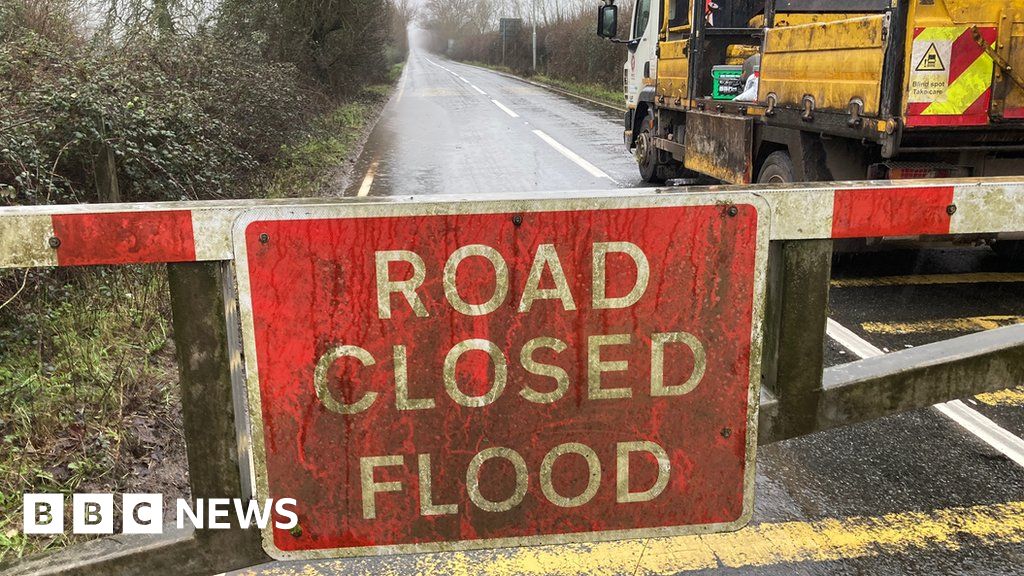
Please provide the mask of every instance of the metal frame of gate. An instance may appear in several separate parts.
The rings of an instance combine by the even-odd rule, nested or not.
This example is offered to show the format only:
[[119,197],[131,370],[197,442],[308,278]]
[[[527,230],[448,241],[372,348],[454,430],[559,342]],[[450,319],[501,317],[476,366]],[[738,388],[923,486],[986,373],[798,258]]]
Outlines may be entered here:
[[[1001,328],[822,370],[833,239],[964,235],[1024,237],[1024,180],[1006,179],[850,183],[799,186],[578,192],[516,197],[531,200],[683,194],[754,192],[770,205],[770,246],[758,442],[764,444],[1024,383],[1024,325]],[[398,199],[381,198],[84,205],[0,208],[0,269],[100,265],[167,264],[192,498],[251,498],[248,430],[232,264],[232,225],[241,213],[258,206],[409,202],[450,204],[469,199],[447,196]],[[188,530],[152,536],[104,538],[7,565],[1,574],[212,574],[268,562],[258,529]],[[473,202],[509,199],[472,196]]]

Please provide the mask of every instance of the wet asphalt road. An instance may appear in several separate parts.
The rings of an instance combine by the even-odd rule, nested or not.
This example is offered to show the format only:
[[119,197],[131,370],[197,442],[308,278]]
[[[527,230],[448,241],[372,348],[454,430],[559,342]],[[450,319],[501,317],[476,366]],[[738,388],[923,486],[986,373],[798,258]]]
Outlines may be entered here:
[[[933,408],[759,448],[755,512],[749,536],[725,537],[704,565],[692,550],[673,550],[670,544],[644,543],[636,560],[596,554],[589,547],[564,547],[543,558],[532,552],[486,552],[341,561],[277,563],[256,571],[264,574],[493,573],[618,573],[815,574],[1024,574],[1024,468]],[[395,96],[369,141],[348,195],[458,194],[628,187],[641,185],[632,159],[622,147],[619,114],[562,97],[498,74],[415,52]],[[1024,271],[1006,263],[984,248],[916,249],[842,257],[834,267],[830,317],[885,353],[1024,319]],[[993,398],[965,399],[965,404],[1013,435],[1024,436],[1024,391]],[[829,338],[826,357],[831,365],[858,359],[850,349]],[[923,275],[932,280],[924,285],[912,279]]]
[[[406,196],[430,194],[520,193],[524,192],[614,188],[638,186],[640,182],[633,159],[623,152],[621,114],[612,110],[585,108],[543,89],[477,68],[443,60],[419,51],[413,54],[393,99],[373,132],[357,165],[352,185],[345,195],[369,195]],[[365,188],[366,175],[374,165],[372,184]],[[559,145],[570,148],[569,154],[578,158],[568,158]]]

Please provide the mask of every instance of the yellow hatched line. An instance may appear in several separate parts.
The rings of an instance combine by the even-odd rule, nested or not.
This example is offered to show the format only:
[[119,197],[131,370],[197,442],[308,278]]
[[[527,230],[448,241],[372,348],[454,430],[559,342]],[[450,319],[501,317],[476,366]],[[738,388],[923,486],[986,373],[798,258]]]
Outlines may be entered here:
[[321,561],[247,570],[240,573],[273,576],[336,574],[391,576],[411,574],[443,574],[451,576],[468,576],[484,573],[498,576],[587,574],[601,576],[628,574],[650,575],[722,568],[747,568],[799,562],[821,562],[915,552],[921,550],[958,550],[969,547],[1024,543],[1024,502],[1017,502],[942,509],[928,513],[906,512],[873,517],[854,517],[807,522],[765,523],[732,533],[590,544],[550,546],[486,551],[429,554],[414,556]]
[[975,399],[984,404],[991,406],[1003,406],[1024,407],[1024,386],[1020,387],[982,394],[975,396]]
[[883,276],[884,277],[836,279],[831,281],[831,287],[838,288],[914,285],[935,285],[958,284],[991,283],[1011,283],[1024,282],[1024,273],[1001,273],[986,273],[947,274],[929,275]]
[[883,322],[866,322],[861,324],[862,329],[872,334],[902,334],[944,332],[968,332],[988,330],[1010,325],[1024,323],[1024,316],[1001,315],[975,317],[889,323]]

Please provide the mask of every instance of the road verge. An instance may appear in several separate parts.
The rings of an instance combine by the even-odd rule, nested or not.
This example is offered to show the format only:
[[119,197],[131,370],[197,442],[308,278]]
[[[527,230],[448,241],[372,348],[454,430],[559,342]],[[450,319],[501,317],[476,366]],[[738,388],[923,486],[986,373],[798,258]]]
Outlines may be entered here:
[[509,69],[478,62],[458,62],[462,64],[496,73],[503,76],[595,105],[603,108],[620,112],[625,112],[627,108],[621,95],[599,85],[581,83],[563,80],[542,75],[527,77],[515,73]]

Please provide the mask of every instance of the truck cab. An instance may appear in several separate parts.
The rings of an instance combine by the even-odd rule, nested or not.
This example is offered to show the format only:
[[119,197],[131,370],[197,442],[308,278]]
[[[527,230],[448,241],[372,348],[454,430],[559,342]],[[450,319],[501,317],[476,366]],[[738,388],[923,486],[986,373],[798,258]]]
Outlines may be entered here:
[[[624,124],[624,143],[633,151],[644,180],[653,182],[695,173],[731,183],[1008,175],[1024,172],[1024,0],[635,0],[626,36],[627,55],[623,73],[627,111]],[[612,0],[600,8],[599,35],[615,38],[618,30],[618,8]],[[739,90],[756,85],[745,101],[736,100]]]

